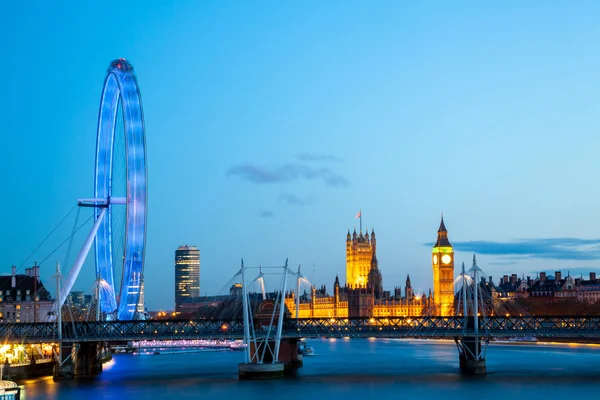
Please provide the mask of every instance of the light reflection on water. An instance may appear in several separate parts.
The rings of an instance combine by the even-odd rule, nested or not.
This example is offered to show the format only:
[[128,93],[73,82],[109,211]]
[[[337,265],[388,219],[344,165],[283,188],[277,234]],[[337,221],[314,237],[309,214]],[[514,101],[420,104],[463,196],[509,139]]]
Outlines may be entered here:
[[476,393],[485,393],[484,399],[501,399],[522,395],[551,398],[571,395],[575,386],[579,395],[595,398],[600,380],[600,348],[591,346],[549,345],[536,344],[524,345],[491,345],[487,354],[488,375],[480,378],[463,377],[458,372],[458,355],[453,341],[434,341],[362,339],[343,340],[322,339],[309,341],[315,350],[315,356],[305,358],[305,366],[298,371],[297,376],[275,381],[237,381],[237,364],[243,361],[243,352],[202,352],[138,356],[129,354],[116,354],[111,364],[105,364],[103,373],[91,382],[67,381],[55,383],[49,378],[25,381],[26,400],[49,399],[184,399],[211,398],[228,399],[242,396],[246,399],[302,399],[319,397],[332,398],[382,397],[427,398],[461,399],[474,398]]

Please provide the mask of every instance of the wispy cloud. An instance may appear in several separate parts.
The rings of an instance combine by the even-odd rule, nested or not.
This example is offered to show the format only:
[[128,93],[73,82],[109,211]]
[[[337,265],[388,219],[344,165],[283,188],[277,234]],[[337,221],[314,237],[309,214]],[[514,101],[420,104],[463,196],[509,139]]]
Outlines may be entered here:
[[502,266],[513,265],[516,263],[513,261],[493,261],[486,264],[493,266]]
[[306,165],[290,164],[286,164],[273,168],[252,164],[244,164],[231,167],[227,172],[227,176],[234,176],[253,183],[262,184],[268,183],[291,182],[302,178],[309,180],[322,180],[327,186],[336,187],[343,187],[350,184],[348,180],[343,176],[334,172],[329,167],[312,168]]
[[261,218],[272,218],[274,215],[275,214],[271,211],[267,210],[264,210],[260,212],[259,215]]
[[283,193],[279,196],[279,200],[287,203],[287,204],[299,206],[304,206],[306,202],[306,201],[299,197],[291,193]]
[[319,154],[309,153],[304,153],[297,156],[297,157],[300,161],[309,162],[339,162],[342,160],[332,155]]
[[489,255],[512,256],[512,259],[537,258],[564,260],[595,260],[600,259],[600,239],[560,238],[541,238],[537,239],[524,239],[504,242],[490,241],[477,241],[453,242],[454,249],[458,251],[470,252]]

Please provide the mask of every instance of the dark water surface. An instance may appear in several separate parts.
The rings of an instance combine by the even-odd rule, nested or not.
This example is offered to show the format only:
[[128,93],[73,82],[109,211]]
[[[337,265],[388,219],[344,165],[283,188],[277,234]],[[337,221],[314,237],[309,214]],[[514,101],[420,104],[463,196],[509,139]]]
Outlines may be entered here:
[[586,346],[537,344],[523,345],[490,345],[487,354],[488,376],[474,378],[462,377],[458,371],[458,355],[454,343],[449,341],[431,341],[371,339],[321,339],[308,341],[315,349],[315,356],[305,358],[304,367],[299,370],[297,376],[273,381],[237,381],[237,364],[243,361],[243,352],[199,352],[182,354],[141,355],[117,354],[95,380],[89,382],[69,381],[54,383],[51,377],[24,381],[27,400],[50,399],[243,399],[350,399],[382,397],[388,398],[421,399],[513,399],[517,396],[532,398],[565,398],[569,396],[600,398],[600,346]]

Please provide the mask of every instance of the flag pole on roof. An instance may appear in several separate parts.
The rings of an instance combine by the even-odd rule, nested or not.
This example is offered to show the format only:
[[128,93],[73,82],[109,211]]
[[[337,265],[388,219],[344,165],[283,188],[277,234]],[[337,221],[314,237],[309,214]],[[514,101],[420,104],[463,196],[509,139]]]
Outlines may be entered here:
[[360,232],[362,232],[362,211],[361,208],[356,216],[356,218],[360,219]]

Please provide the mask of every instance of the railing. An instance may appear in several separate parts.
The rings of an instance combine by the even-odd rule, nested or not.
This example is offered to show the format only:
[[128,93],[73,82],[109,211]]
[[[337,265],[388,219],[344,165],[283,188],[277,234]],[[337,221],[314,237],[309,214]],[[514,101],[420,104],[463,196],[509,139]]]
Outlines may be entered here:
[[[241,320],[197,319],[199,320],[162,320],[87,322],[63,323],[63,341],[70,342],[93,341],[167,340],[191,339],[195,338],[238,339],[243,338],[243,325]],[[290,337],[447,337],[462,336],[465,330],[463,317],[429,317],[404,317],[350,318],[331,319],[327,318],[303,319],[286,319],[283,326],[283,336]],[[479,333],[497,337],[531,336],[533,337],[594,338],[600,339],[600,317],[529,317],[521,316],[515,317],[495,316],[480,319]],[[52,342],[58,339],[56,323],[0,323],[0,336],[9,342],[20,343]]]

